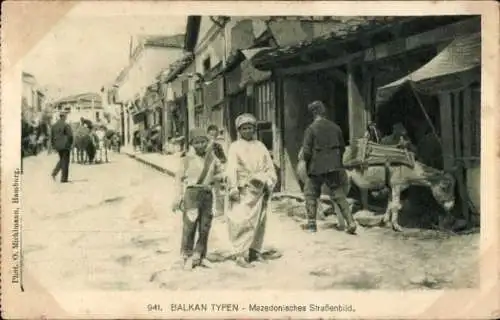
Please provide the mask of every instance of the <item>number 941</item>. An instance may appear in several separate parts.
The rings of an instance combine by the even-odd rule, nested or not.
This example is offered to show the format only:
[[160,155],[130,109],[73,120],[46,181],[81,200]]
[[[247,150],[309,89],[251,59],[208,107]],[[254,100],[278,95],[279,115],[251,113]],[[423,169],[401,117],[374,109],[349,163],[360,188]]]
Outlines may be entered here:
[[147,306],[147,310],[150,311],[162,311],[162,309],[160,305],[158,304],[148,304]]

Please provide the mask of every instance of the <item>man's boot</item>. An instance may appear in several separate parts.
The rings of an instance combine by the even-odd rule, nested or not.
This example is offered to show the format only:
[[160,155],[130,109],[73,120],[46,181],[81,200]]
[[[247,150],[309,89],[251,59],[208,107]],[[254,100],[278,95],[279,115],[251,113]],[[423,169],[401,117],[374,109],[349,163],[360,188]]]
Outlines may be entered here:
[[305,205],[306,207],[307,217],[308,221],[307,224],[301,226],[305,231],[312,232],[312,233],[317,232],[316,216],[317,212],[317,199],[306,199]]

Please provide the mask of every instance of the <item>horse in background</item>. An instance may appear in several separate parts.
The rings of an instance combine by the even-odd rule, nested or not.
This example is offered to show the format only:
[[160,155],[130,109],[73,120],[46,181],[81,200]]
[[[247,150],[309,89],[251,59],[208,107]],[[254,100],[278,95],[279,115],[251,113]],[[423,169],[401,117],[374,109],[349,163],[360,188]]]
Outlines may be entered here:
[[72,147],[72,162],[74,163],[76,158],[76,163],[82,164],[90,162],[90,158],[88,150],[91,142],[91,136],[90,138],[91,131],[87,124],[80,122],[78,123],[73,123],[72,127],[74,134],[74,143]]

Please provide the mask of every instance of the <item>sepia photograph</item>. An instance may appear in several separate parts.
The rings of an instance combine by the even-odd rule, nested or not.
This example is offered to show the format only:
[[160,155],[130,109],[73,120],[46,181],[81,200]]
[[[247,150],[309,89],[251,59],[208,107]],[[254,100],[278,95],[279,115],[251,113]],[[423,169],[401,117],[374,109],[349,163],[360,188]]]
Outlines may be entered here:
[[[2,291],[9,290],[11,305],[2,306],[2,317],[42,316],[47,318],[134,317],[162,318],[273,317],[313,318],[324,317],[448,317],[461,308],[459,301],[478,304],[489,291],[483,310],[468,305],[468,316],[498,313],[498,303],[489,302],[498,292],[498,279],[486,277],[485,272],[498,275],[496,218],[485,218],[496,215],[497,179],[495,153],[494,123],[497,81],[498,29],[491,36],[492,49],[486,49],[485,26],[498,27],[498,7],[487,1],[454,7],[437,0],[423,12],[414,4],[372,2],[369,8],[358,2],[339,4],[337,16],[334,2],[310,9],[299,2],[287,9],[275,1],[276,8],[232,3],[215,5],[156,2],[24,2],[1,14],[11,28],[2,33],[2,47],[7,39],[19,43],[2,52],[2,65],[12,71],[2,77],[2,221]],[[369,312],[373,305],[389,303],[375,297],[384,292],[416,295],[391,311]],[[455,300],[445,297],[446,292],[467,292]],[[24,311],[22,301],[41,305]],[[27,31],[11,31],[27,22]],[[294,298],[291,292],[310,292]],[[497,12],[485,20],[487,10]],[[123,294],[123,301],[110,297]]]

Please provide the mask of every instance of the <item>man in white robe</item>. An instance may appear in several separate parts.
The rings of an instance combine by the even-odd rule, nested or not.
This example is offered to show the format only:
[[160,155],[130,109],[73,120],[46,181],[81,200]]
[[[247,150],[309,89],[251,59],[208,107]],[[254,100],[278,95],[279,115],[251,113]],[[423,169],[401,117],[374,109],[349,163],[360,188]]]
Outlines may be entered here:
[[270,153],[262,142],[256,139],[256,118],[250,114],[243,114],[236,118],[236,125],[238,132],[238,139],[229,146],[226,168],[226,175],[229,192],[229,196],[232,206],[227,214],[230,238],[233,246],[237,265],[246,268],[253,267],[252,261],[262,260],[261,253],[265,231],[267,212],[270,206],[271,193],[277,181],[276,173]]

